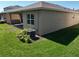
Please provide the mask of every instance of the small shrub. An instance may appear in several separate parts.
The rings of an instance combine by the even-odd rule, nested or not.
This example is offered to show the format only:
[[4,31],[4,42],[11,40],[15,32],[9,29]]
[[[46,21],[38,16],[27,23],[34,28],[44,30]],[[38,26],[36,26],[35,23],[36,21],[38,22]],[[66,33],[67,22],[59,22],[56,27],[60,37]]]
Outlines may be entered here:
[[28,36],[27,34],[27,43],[32,43],[32,41],[29,34]]
[[23,42],[32,43],[32,41],[35,41],[39,39],[39,37],[35,35],[37,34],[34,32],[29,32],[26,30],[24,30],[20,32],[17,36],[18,39]]
[[30,34],[29,36],[27,30],[24,30],[20,32],[17,36],[18,39],[23,42],[32,43],[30,36]]

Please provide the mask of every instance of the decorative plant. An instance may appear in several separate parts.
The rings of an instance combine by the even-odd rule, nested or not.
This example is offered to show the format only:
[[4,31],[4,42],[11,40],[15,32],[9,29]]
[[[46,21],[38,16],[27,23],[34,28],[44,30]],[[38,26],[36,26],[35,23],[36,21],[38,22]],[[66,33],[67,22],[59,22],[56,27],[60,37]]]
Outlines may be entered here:
[[35,41],[39,39],[40,38],[36,36],[35,32],[31,31],[33,32],[27,32],[29,31],[25,29],[21,31],[17,36],[18,39],[23,42],[32,43],[32,41]]
[[28,35],[28,31],[25,29],[24,30],[20,32],[17,36],[18,39],[23,42],[32,43],[32,41],[29,34]]

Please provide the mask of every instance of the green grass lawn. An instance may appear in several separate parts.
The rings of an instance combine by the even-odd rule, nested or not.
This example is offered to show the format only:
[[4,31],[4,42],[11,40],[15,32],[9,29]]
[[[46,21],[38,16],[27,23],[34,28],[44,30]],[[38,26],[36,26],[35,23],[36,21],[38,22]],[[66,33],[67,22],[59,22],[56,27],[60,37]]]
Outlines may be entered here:
[[79,56],[79,25],[78,25],[68,28],[55,32],[48,34],[40,38],[40,40],[35,41],[32,43],[31,44],[25,43],[22,42],[17,39],[16,36],[21,30],[22,29],[19,29],[13,26],[5,24],[0,24],[0,56],[11,56],[9,57],[14,56],[18,56],[16,57],[21,56]]

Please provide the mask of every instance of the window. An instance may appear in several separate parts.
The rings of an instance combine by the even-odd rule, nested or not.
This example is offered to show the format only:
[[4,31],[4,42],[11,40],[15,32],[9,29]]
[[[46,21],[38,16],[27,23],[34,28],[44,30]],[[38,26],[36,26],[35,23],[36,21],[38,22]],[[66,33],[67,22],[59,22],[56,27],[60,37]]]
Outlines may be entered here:
[[30,19],[30,14],[29,15],[28,13],[27,18]]
[[27,23],[30,24],[34,25],[34,15],[32,14],[28,14],[27,17]]
[[34,15],[32,13],[31,15],[31,19],[34,19]]

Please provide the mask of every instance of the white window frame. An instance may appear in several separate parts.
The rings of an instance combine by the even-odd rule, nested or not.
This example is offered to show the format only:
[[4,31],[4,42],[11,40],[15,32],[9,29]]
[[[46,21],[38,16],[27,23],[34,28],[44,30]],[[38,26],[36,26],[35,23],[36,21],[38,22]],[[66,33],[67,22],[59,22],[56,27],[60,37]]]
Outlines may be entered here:
[[[33,24],[32,24],[31,20],[34,20],[35,20],[35,16],[34,17],[34,19],[32,19],[32,16],[31,18],[32,13],[30,13],[26,15],[29,15],[30,18],[28,20],[30,21],[30,25],[35,25]],[[35,23],[35,22],[34,21],[34,23]],[[34,15],[34,14],[33,14],[33,15]]]

